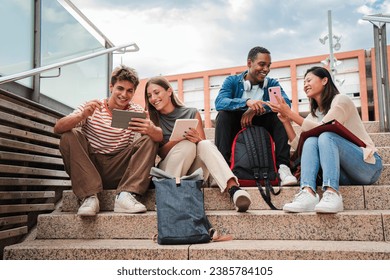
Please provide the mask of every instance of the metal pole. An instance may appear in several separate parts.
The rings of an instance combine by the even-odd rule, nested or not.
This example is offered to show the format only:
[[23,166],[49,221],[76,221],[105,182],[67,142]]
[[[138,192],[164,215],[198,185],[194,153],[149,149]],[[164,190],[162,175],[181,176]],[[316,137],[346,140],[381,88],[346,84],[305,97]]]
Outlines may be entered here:
[[390,117],[389,115],[390,111],[389,104],[389,85],[388,78],[387,57],[386,34],[386,24],[379,24],[379,26],[374,24],[374,41],[375,51],[376,73],[376,80],[378,96],[378,102],[380,122],[380,131],[390,131],[389,122]]
[[332,19],[331,10],[328,10],[328,26],[329,52],[330,52],[329,59],[331,74],[333,80],[334,82],[335,66],[333,49],[334,48],[333,43],[332,23]]
[[[33,68],[39,68],[41,65],[41,0],[35,0],[34,13],[34,47]],[[39,103],[40,95],[40,75],[39,73],[33,76],[33,90],[31,99],[36,102]]]
[[376,79],[377,91],[378,101],[379,117],[380,131],[384,131],[384,119],[383,102],[384,104],[383,98],[382,77],[381,64],[381,54],[380,47],[381,49],[380,40],[380,28],[374,24],[373,26],[374,40],[375,55],[376,73]]
[[374,37],[375,57],[376,69],[375,69],[378,100],[378,104],[380,129],[381,132],[390,132],[390,101],[389,80],[388,63],[387,54],[386,23],[390,23],[390,17],[382,14],[372,15],[364,16],[363,19],[370,21],[373,25]]
[[382,42],[381,40],[382,48],[381,47],[382,55],[382,61],[383,83],[383,89],[384,105],[383,107],[385,111],[384,131],[389,132],[390,130],[390,102],[389,81],[388,63],[387,48],[386,27],[386,23],[382,27]]
[[[107,97],[111,96],[110,95],[109,86],[111,82],[111,76],[113,69],[113,54],[112,52],[107,54],[107,84],[106,82],[107,87],[106,91],[107,93]],[[107,41],[104,47],[109,48],[109,44]]]

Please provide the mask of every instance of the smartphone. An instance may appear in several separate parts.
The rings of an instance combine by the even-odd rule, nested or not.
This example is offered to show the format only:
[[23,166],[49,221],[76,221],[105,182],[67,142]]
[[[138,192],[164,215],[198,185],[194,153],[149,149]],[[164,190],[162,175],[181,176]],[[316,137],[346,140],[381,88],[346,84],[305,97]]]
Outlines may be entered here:
[[267,90],[269,90],[269,94],[270,102],[276,104],[278,104],[278,102],[276,98],[275,97],[275,96],[279,96],[282,99],[283,98],[281,94],[281,87],[279,86],[274,86],[276,87],[271,87]]

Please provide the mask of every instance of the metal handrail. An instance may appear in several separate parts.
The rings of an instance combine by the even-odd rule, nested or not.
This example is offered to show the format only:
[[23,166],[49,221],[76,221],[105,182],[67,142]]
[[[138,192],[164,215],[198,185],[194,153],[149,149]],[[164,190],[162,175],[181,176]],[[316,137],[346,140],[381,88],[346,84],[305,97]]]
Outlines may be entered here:
[[[22,79],[36,75],[46,71],[58,68],[60,69],[64,66],[82,61],[99,56],[123,49],[123,52],[135,52],[139,50],[138,44],[134,43],[128,43],[122,45],[110,48],[94,53],[82,56],[62,62],[56,63],[49,65],[40,67],[30,70],[2,77],[0,77],[0,84],[2,84]],[[126,49],[129,47],[134,47],[131,49]]]
[[[65,5],[69,6],[72,11],[79,17],[90,27],[100,36],[102,37],[106,44],[106,47],[114,47],[115,45],[98,29],[73,3],[69,0],[61,0],[58,2],[66,8]],[[68,10],[71,14],[72,14],[72,12]],[[78,20],[77,18],[76,16],[76,20]]]

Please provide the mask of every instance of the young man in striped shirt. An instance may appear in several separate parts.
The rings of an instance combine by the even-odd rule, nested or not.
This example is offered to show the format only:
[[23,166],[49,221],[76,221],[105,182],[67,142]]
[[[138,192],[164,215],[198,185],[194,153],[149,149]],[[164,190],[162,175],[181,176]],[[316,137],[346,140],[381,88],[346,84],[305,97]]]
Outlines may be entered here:
[[110,96],[106,99],[88,101],[78,107],[70,114],[58,120],[54,128],[55,133],[61,133],[60,148],[66,171],[71,179],[73,192],[82,202],[77,215],[86,216],[93,216],[100,211],[97,194],[103,190],[116,188],[116,194],[114,211],[124,213],[139,213],[146,212],[146,207],[138,201],[138,197],[146,192],[150,183],[149,171],[154,164],[159,142],[163,139],[162,129],[153,124],[148,115],[146,119],[133,117],[127,129],[111,127],[112,113],[114,109],[143,112],[143,108],[131,101],[134,95],[139,82],[138,76],[134,69],[122,65],[114,69],[111,76],[110,87]]

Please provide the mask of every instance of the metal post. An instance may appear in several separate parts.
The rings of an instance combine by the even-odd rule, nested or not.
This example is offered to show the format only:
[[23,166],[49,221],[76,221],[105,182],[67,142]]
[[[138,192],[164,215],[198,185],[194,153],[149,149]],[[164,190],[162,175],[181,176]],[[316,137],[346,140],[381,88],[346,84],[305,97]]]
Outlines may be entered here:
[[[111,96],[110,95],[109,86],[111,82],[111,76],[113,69],[113,54],[112,52],[108,54],[107,55],[107,97]],[[106,49],[109,48],[109,45],[106,41],[105,46]]]
[[374,39],[375,53],[377,85],[378,99],[379,112],[380,120],[380,131],[390,131],[390,108],[389,85],[387,58],[386,31],[386,24],[382,24],[377,25],[373,24],[374,30]]
[[[34,44],[33,49],[34,47],[33,54],[34,52],[33,63],[33,68],[37,68],[41,66],[41,0],[35,0],[34,13]],[[39,103],[40,93],[40,74],[36,74],[33,78],[33,91],[31,99],[34,101]]]
[[387,47],[386,28],[386,24],[384,24],[382,28],[382,42],[381,40],[382,46],[381,50],[382,52],[382,62],[383,82],[383,87],[384,105],[383,107],[385,111],[384,131],[390,132],[390,101],[389,80],[388,64]]
[[333,47],[334,49],[333,42],[332,23],[332,19],[331,10],[328,10],[328,28],[329,50],[330,54],[329,57],[329,61],[331,73],[331,75],[334,82],[335,67],[334,56]]

